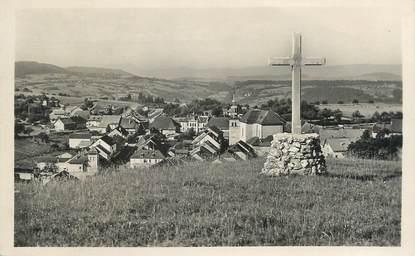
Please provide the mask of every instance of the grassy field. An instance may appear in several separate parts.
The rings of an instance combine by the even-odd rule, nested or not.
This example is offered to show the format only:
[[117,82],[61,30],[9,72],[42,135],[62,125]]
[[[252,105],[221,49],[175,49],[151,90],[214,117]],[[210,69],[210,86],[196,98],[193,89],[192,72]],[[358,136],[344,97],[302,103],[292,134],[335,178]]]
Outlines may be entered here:
[[400,246],[401,202],[401,169],[400,162],[357,160],[328,160],[330,175],[318,177],[291,176],[270,178],[259,175],[264,159],[249,162],[239,162],[220,165],[197,163],[190,163],[185,166],[144,170],[124,170],[94,177],[87,181],[77,182],[51,183],[45,186],[33,184],[15,184],[15,246],[192,246],[337,245]]

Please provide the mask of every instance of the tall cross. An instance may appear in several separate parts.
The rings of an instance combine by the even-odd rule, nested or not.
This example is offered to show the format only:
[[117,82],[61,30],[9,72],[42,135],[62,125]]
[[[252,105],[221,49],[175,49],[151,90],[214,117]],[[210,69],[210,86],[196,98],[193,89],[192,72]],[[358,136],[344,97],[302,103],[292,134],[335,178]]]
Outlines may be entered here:
[[272,66],[291,66],[292,74],[292,128],[291,130],[293,134],[301,134],[301,115],[300,117],[301,109],[301,66],[317,66],[324,65],[326,61],[325,58],[306,58],[302,57],[301,48],[301,33],[294,33],[292,37],[292,57],[271,57],[268,63]]

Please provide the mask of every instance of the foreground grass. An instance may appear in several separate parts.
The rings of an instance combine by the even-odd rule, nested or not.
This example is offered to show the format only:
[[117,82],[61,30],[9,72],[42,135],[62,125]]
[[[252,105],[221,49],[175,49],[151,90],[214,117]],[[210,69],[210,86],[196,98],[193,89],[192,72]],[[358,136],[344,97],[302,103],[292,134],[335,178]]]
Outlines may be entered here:
[[322,177],[281,177],[269,178],[258,175],[264,160],[256,160],[251,162],[242,162],[219,165],[194,163],[181,167],[126,171],[95,177],[85,182],[67,182],[43,186],[34,184],[16,184],[15,205],[15,246],[204,246],[277,245],[400,245],[401,177],[401,168],[399,162],[332,160],[328,162],[330,175]]

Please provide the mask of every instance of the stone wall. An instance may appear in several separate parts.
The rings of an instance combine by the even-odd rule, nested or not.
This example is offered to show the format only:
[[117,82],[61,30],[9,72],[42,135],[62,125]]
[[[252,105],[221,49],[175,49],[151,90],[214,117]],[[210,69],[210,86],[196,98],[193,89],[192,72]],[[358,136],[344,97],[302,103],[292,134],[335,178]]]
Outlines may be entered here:
[[271,148],[261,173],[266,175],[275,176],[294,174],[309,175],[326,174],[326,165],[324,156],[321,150],[319,136],[318,134],[297,134],[281,133],[275,135],[272,143]]

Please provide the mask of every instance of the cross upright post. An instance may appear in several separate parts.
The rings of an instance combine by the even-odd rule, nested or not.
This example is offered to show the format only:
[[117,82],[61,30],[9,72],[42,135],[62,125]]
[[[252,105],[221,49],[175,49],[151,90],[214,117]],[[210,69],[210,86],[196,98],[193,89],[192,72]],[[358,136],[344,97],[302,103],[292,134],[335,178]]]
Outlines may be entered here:
[[270,58],[269,63],[272,66],[291,66],[292,76],[292,125],[291,132],[294,134],[301,134],[301,70],[302,66],[317,66],[324,65],[326,61],[325,58],[303,58],[301,50],[301,33],[293,33],[292,40],[292,57],[274,57]]

